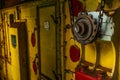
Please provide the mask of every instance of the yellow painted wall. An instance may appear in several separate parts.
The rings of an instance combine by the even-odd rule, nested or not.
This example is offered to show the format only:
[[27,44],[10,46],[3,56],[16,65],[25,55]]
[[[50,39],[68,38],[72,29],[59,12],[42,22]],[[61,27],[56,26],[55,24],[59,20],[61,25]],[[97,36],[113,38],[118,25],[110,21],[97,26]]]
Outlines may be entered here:
[[86,10],[89,11],[93,11],[97,10],[99,4],[101,0],[93,0],[95,1],[89,0],[84,0],[86,1],[82,0],[78,0],[83,3],[84,7],[86,6]]
[[[66,59],[65,64],[65,69],[68,69],[74,72],[75,70],[75,68],[78,63],[79,62],[72,62],[72,60],[70,58],[70,53],[69,49],[70,51],[70,46],[75,45],[79,46],[80,48],[80,54],[82,52],[81,49],[81,45],[78,43],[76,41],[74,45],[74,40],[70,38],[73,38],[71,31],[71,29],[67,29],[67,31],[65,35],[66,35],[66,37],[65,41],[67,41],[66,48],[65,46],[66,50],[65,55],[66,57],[65,61]],[[68,3],[66,3],[65,6],[66,7],[65,12],[66,18],[65,23],[66,21],[65,25],[70,24],[70,16],[69,12],[71,12],[69,10]],[[68,80],[73,79],[74,80],[74,74],[66,73],[65,74],[65,80]]]
[[[11,61],[11,66],[10,64],[11,68],[9,72],[9,76],[10,74],[9,78],[11,78],[8,80],[21,80],[20,77],[20,70],[19,57],[19,53],[18,44],[19,46],[18,41],[18,36],[17,29],[15,28],[9,28],[9,37],[10,41],[9,39],[10,43],[10,47],[11,57],[12,58]],[[16,37],[16,47],[13,47],[11,39],[11,35],[15,35]]]
[[[30,79],[33,80],[38,80],[39,78],[39,68],[38,71],[37,75],[34,73],[33,68],[33,61],[35,57],[38,52],[36,51],[38,51],[37,36],[37,31],[35,31],[36,43],[35,47],[32,46],[31,41],[31,34],[33,33],[34,29],[34,28],[38,27],[36,25],[36,16],[37,18],[36,13],[37,5],[39,5],[42,3],[40,1],[36,2],[32,2],[19,5],[19,9],[21,10],[20,17],[19,15],[20,19],[19,21],[23,21],[26,20],[27,29],[28,39],[28,46],[29,60],[30,60],[29,62],[30,66],[29,64],[30,70]],[[18,77],[20,76],[19,67],[19,63],[17,63],[15,66],[16,61],[17,62],[19,62],[19,58],[15,58],[18,60],[13,60],[15,59],[14,57],[19,55],[12,55],[11,58],[12,62],[11,60],[11,64],[8,63],[7,66],[8,64],[7,68],[8,72],[8,79],[11,80],[19,80]],[[7,37],[7,43],[10,43],[9,36],[10,38],[10,34],[16,34],[17,36],[17,32],[13,29],[10,29],[8,28],[10,26],[9,21],[9,14],[14,13],[15,17],[14,16],[16,22],[17,20],[17,13],[15,5],[14,7],[7,8],[2,10],[3,15],[6,14],[5,17],[5,22],[4,26],[6,26],[7,28],[7,32],[8,32],[10,33],[6,33]],[[13,51],[14,52],[10,54],[15,54],[14,53],[15,51],[18,54],[19,54],[18,51],[18,47],[17,50],[14,50],[10,44],[7,45],[10,46],[8,50],[11,50],[12,49]],[[13,70],[13,68],[17,67],[15,68],[19,70],[17,70]],[[15,74],[16,72],[18,76],[15,76]],[[14,65],[10,65],[12,64],[14,64]],[[38,63],[38,58],[37,61]],[[38,69],[38,64],[37,67]],[[12,71],[12,75],[11,73]],[[8,25],[9,23],[9,26]]]
[[[14,13],[15,17],[14,15],[15,20],[14,18],[15,22],[17,20],[17,16],[16,7],[9,7],[11,8],[7,8],[3,10],[2,9],[3,16],[5,13],[5,21],[4,26],[6,26],[7,34],[6,32],[7,37],[6,35],[7,39],[7,43],[10,43],[6,45],[8,45],[8,49],[11,53],[11,64],[7,63],[8,77],[9,80],[20,80],[20,70],[19,59],[18,55],[19,57],[18,53],[19,55],[18,50],[18,41],[17,43],[17,47],[15,48],[12,47],[11,42],[10,36],[11,34],[15,34],[17,37],[16,36],[16,41],[18,40],[17,31],[16,29],[11,28],[9,29],[10,26],[9,21],[9,14]],[[37,52],[37,42],[36,40],[36,44],[35,47],[32,47],[31,40],[31,35],[34,30],[34,29],[36,26],[36,4],[32,3],[30,4],[23,4],[20,6],[21,12],[20,18],[22,19],[21,21],[27,20],[25,21],[27,21],[26,25],[27,25],[28,43],[28,48],[30,67],[29,65],[30,69],[30,79],[32,80],[36,80],[40,77],[38,76],[39,74],[39,69],[37,74],[36,76],[33,70],[32,64]],[[35,30],[36,37],[37,35],[37,33]],[[37,41],[37,37],[36,38]]]
[[[35,23],[36,19],[36,6],[34,6],[27,4],[28,5],[24,5],[20,7],[21,9],[21,19],[26,19],[27,21],[27,26],[28,40],[28,48],[29,52],[28,50],[29,54],[29,58],[30,62],[29,60],[30,64],[30,76],[31,80],[37,80],[38,76],[37,74],[36,76],[33,70],[33,69],[32,65],[34,64],[32,64],[35,57],[37,53],[37,45],[34,46],[36,47],[32,47],[31,40],[31,34],[33,33],[34,29],[36,26],[36,21]],[[37,39],[37,32],[35,31],[36,41]]]
[[[14,8],[3,10],[2,11],[2,15],[4,19],[3,23],[2,23],[4,27],[3,30],[4,28],[4,34],[5,38],[2,40],[4,40],[6,44],[5,43],[5,48],[6,50],[2,53],[5,54],[6,54],[7,58],[7,60],[5,62],[6,66],[4,66],[5,70],[5,77],[9,79],[10,80],[20,80],[20,72],[19,61],[19,57],[18,42],[17,29],[8,28],[10,27],[10,22],[9,24],[10,19],[9,21],[9,16],[12,12],[13,15],[15,12],[15,8],[13,7]],[[12,44],[11,43],[11,34],[17,35],[16,36],[16,44],[17,44],[16,48],[13,48]],[[17,76],[14,76],[15,75]]]
[[[29,4],[26,4],[28,3],[20,5],[21,13],[21,19],[26,19],[27,21],[27,25],[28,41],[28,46],[29,46],[28,48],[30,64],[30,76],[31,80],[37,80],[37,79],[39,76],[39,74],[35,75],[33,71],[32,64],[33,61],[36,53],[37,53],[37,45],[34,47],[32,47],[31,42],[31,35],[33,31],[36,26],[36,16],[37,18],[36,13],[36,6],[40,4],[41,4],[41,2],[37,3],[38,2],[34,2]],[[9,37],[9,39],[6,39],[10,42],[9,46],[10,46],[9,50],[10,50],[12,54],[11,56],[12,60],[11,58],[11,64],[8,64],[8,76],[9,80],[20,80],[19,67],[19,59],[15,57],[17,56],[18,58],[18,46],[15,48],[12,47],[10,38],[10,34],[15,34],[17,37],[17,30],[10,28],[11,29],[6,28],[9,30],[9,34],[7,34]],[[81,44],[80,44],[75,41],[75,44],[73,39],[70,38],[73,37],[71,30],[72,29],[67,29],[66,35],[65,39],[66,37],[65,41],[67,41],[66,48],[65,46],[66,50],[65,55],[67,57],[65,63],[66,64],[62,66],[64,67],[65,65],[65,69],[69,69],[74,72],[76,65],[80,62],[72,62],[70,58],[70,51],[69,53],[70,46],[76,44],[78,47],[79,45],[80,50],[80,54],[82,53]],[[112,62],[112,59],[110,59],[111,57],[115,57],[111,55],[111,53],[115,53],[113,47],[114,47],[112,43],[111,45],[111,41],[110,44],[106,45],[103,44],[105,43],[100,43],[102,44],[101,51],[103,53],[102,56],[104,59],[101,59],[101,64],[104,65],[105,65],[111,68],[112,66],[113,68],[114,63],[111,63],[109,65],[108,61],[104,62],[103,62],[106,57],[108,56],[104,55],[105,53],[110,54],[109,58],[108,59],[109,60]],[[85,59],[93,63],[95,63],[96,57],[95,59],[96,51],[96,47],[94,43],[89,45],[88,44],[85,48],[85,51],[86,55]],[[97,10],[96,9],[98,5],[98,2],[101,2],[98,0],[92,1],[92,5],[91,2],[91,0],[88,0],[86,3],[86,9],[89,11]],[[64,23],[66,24],[62,26],[60,27],[64,28],[65,26],[65,25],[70,24],[70,18],[68,4],[66,1],[65,6],[65,12],[66,18]],[[5,9],[3,10],[3,14],[6,13],[6,14],[13,13],[15,10],[15,14],[16,16],[16,12],[15,7],[11,8]],[[68,80],[72,79],[74,80],[74,73],[73,75],[68,73],[65,73],[65,78],[66,76],[65,80]],[[103,49],[105,48],[102,48],[108,46],[110,45],[112,47],[108,47],[108,49],[106,50]],[[9,23],[9,21],[8,17],[4,17],[6,18],[6,22],[8,21]],[[36,37],[36,41],[37,39],[37,31],[35,31]],[[119,5],[117,2],[116,4],[119,6]],[[63,58],[61,59],[64,59],[64,56],[62,56]],[[62,37],[64,35],[63,33]],[[19,70],[14,70],[17,69]],[[7,25],[6,23],[5,25]],[[12,71],[12,75],[11,73]],[[14,54],[15,53],[17,54]],[[89,57],[90,56],[92,57]],[[15,65],[16,64],[18,65]],[[15,75],[17,76],[14,76]]]
[[[41,73],[49,77],[54,80],[55,78],[54,74],[53,73],[54,70],[56,73],[56,57],[57,59],[56,54],[57,54],[56,49],[56,26],[54,22],[50,16],[51,15],[55,16],[55,6],[50,6],[48,7],[44,7],[39,9],[39,13],[40,25],[40,47],[41,63]],[[49,26],[49,28],[47,29],[45,29],[45,25],[44,25],[46,21],[48,22]],[[49,13],[47,12],[50,11]]]
[[[13,15],[15,13],[15,9],[14,7],[9,9],[3,10],[1,10],[1,14],[3,18],[3,21],[1,20],[3,27],[1,30],[2,30],[2,36],[5,37],[1,40],[4,41],[5,41],[5,45],[3,45],[3,50],[2,52],[4,53],[2,53],[4,57],[6,54],[6,61],[4,58],[4,72],[3,74],[6,79],[13,80],[20,80],[20,72],[19,61],[19,57],[18,42],[17,29],[11,28],[10,29],[10,25],[9,20],[10,22],[9,17],[9,16],[12,12]],[[11,43],[11,35],[13,35],[13,33],[16,37],[16,43],[17,45],[14,49]],[[3,32],[4,29],[4,34]],[[15,75],[17,76],[14,76]]]

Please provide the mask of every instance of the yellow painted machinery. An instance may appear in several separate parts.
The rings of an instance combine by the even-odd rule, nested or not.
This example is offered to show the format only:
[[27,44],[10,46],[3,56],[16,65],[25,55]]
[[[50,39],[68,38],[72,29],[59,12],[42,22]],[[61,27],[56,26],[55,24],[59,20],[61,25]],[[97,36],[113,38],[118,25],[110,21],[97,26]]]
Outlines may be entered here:
[[[71,0],[71,5],[69,1],[69,3],[72,10],[70,11],[71,19],[71,25],[68,26],[71,27],[71,31],[73,39],[74,40],[78,42],[76,42],[75,47],[76,49],[73,48],[72,55],[73,55],[71,59],[71,47],[66,47],[69,52],[70,49],[70,57],[71,61],[69,63],[77,64],[74,67],[74,72],[72,67],[72,69],[71,69],[75,74],[74,79],[77,80],[111,80],[113,76],[115,68],[116,56],[115,48],[113,43],[111,40],[111,36],[113,35],[114,31],[114,23],[111,16],[107,16],[104,12],[103,10],[105,2],[102,0],[101,3],[99,11],[92,12],[88,12],[85,10],[78,9],[75,13],[74,11],[75,11],[72,6],[74,6],[75,2],[76,1]],[[77,3],[76,5],[80,7],[81,5],[79,6],[80,2],[79,4]],[[74,47],[72,46],[74,45],[68,45],[70,46]],[[76,12],[81,11],[78,13]],[[78,45],[76,45],[76,44],[80,44]],[[74,60],[76,59],[77,61]],[[71,67],[66,67],[69,68]],[[77,13],[77,17],[76,15]],[[79,51],[79,55],[78,53]],[[74,59],[73,57],[74,55]]]
[[115,62],[116,58],[114,57],[116,57],[115,50],[114,46],[112,42],[101,41],[97,41],[97,42],[90,44],[86,45],[82,48],[84,48],[83,50],[85,51],[83,51],[80,63],[77,65],[75,73],[76,76],[75,77],[76,80],[99,80],[97,79],[102,80],[110,80],[112,77],[114,72],[115,66]]

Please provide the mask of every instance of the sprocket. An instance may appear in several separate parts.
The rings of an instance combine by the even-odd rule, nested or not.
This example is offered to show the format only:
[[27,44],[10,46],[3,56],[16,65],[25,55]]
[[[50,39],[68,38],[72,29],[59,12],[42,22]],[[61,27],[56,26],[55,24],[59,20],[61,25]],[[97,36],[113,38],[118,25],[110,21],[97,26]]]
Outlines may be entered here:
[[86,44],[90,43],[95,40],[96,37],[99,30],[98,24],[96,20],[97,19],[94,19],[92,14],[89,14],[81,12],[82,13],[79,13],[78,17],[77,17],[75,22],[72,27],[72,31],[73,35],[78,42],[82,44]]

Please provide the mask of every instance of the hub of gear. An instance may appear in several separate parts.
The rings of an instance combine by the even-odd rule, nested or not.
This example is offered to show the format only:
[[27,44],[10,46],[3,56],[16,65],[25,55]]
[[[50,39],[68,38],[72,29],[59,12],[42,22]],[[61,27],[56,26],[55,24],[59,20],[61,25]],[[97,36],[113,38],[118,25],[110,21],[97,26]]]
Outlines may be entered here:
[[76,20],[72,27],[72,31],[73,35],[78,42],[83,44],[87,44],[90,43],[95,40],[96,37],[98,32],[99,27],[98,26],[97,22],[93,17],[93,15],[85,13],[80,13],[76,19]]

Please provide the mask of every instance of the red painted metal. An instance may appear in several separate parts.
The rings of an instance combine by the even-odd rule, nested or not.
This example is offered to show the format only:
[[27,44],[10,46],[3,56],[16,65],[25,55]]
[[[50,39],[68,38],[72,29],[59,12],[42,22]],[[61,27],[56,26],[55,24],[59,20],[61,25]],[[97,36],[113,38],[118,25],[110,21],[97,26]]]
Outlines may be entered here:
[[74,16],[78,16],[78,13],[82,11],[83,11],[83,5],[80,1],[76,0],[71,0],[72,4],[72,15]]
[[35,33],[33,32],[31,36],[31,41],[33,48],[35,46],[36,42]]
[[37,66],[36,61],[33,61],[33,70],[36,75],[37,73]]
[[97,77],[93,77],[88,75],[83,72],[77,71],[75,71],[75,80],[101,80],[101,76],[98,74],[98,76]]
[[70,57],[73,62],[79,61],[80,57],[80,50],[76,45],[72,45],[70,48]]

